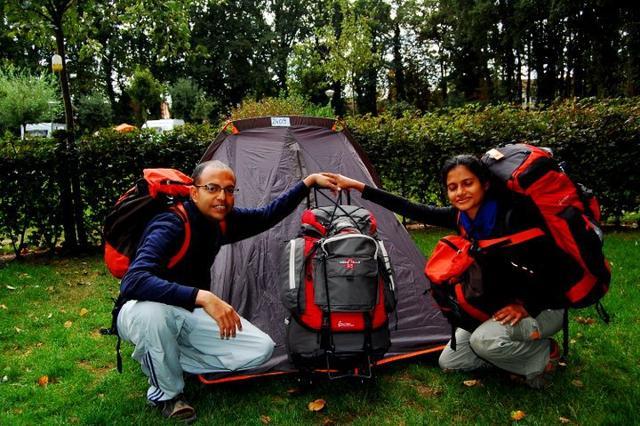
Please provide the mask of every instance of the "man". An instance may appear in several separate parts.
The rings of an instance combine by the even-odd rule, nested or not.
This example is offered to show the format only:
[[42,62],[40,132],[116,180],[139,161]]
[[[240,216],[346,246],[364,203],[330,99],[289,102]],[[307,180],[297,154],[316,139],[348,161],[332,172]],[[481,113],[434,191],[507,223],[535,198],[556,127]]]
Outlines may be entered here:
[[185,229],[184,221],[171,211],[157,215],[147,226],[135,256],[121,283],[121,300],[126,301],[117,316],[117,326],[120,337],[136,345],[132,357],[141,363],[142,369],[149,379],[148,400],[151,405],[159,408],[164,416],[189,421],[196,419],[195,411],[182,394],[184,386],[183,372],[200,373],[215,371],[233,371],[255,367],[267,361],[272,354],[274,343],[269,336],[238,315],[233,308],[210,291],[210,268],[221,246],[247,238],[269,229],[293,211],[308,193],[310,187],[316,185],[337,190],[334,179],[318,174],[310,175],[264,207],[251,209],[233,207],[237,181],[231,168],[219,161],[209,161],[196,166],[193,175],[194,184],[190,190],[190,200],[184,203],[191,230],[191,241],[185,254],[171,269],[167,266],[170,260],[179,250],[184,241]]

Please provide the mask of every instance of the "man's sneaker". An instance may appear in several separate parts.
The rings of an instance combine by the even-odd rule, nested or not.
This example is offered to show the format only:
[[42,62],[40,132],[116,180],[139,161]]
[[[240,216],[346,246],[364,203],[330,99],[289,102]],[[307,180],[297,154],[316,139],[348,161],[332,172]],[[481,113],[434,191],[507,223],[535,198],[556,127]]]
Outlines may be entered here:
[[154,406],[160,410],[163,416],[169,419],[176,420],[186,423],[190,423],[196,420],[197,416],[195,410],[186,400],[183,394],[180,394],[172,399],[155,403],[150,401],[150,405]]

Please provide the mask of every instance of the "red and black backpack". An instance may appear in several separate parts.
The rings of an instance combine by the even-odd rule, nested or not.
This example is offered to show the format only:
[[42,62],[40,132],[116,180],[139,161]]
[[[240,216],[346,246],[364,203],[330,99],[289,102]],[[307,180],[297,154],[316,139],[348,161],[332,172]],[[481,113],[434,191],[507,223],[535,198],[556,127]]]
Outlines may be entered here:
[[576,185],[563,170],[560,165],[547,150],[527,144],[511,144],[487,152],[481,159],[494,175],[504,182],[510,190],[527,197],[535,204],[544,220],[549,235],[558,247],[579,265],[582,273],[575,281],[565,283],[561,291],[565,301],[566,307],[579,308],[597,304],[608,291],[611,277],[610,267],[603,253],[602,233],[599,222],[601,217],[600,208],[596,198],[580,185]]
[[375,218],[367,209],[350,205],[337,205],[307,210],[302,214],[302,235],[288,242],[282,261],[281,300],[291,315],[287,322],[287,347],[290,359],[302,372],[319,368],[334,369],[344,374],[370,378],[372,362],[383,357],[390,345],[388,315],[395,310],[394,280],[391,265],[383,243],[378,239]]
[[183,257],[190,243],[191,231],[188,216],[182,203],[189,195],[189,188],[193,182],[190,177],[177,170],[171,169],[144,169],[143,178],[139,179],[134,186],[121,196],[106,217],[103,233],[105,244],[105,252],[104,257],[108,270],[117,278],[122,278],[128,269],[132,258],[134,257],[143,233],[148,222],[157,214],[167,210],[175,212],[185,223],[185,239],[180,249],[169,261],[168,268],[175,266]]

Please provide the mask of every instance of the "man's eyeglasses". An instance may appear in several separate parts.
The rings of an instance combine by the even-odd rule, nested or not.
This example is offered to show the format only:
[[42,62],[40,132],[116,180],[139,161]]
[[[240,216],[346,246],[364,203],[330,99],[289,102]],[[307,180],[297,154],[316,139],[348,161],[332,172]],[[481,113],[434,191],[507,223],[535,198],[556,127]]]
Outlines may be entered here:
[[224,191],[226,195],[233,195],[238,192],[238,188],[232,187],[224,187],[224,188],[216,184],[210,183],[203,185],[193,185],[197,188],[203,188],[209,193],[213,195],[217,194],[221,191]]

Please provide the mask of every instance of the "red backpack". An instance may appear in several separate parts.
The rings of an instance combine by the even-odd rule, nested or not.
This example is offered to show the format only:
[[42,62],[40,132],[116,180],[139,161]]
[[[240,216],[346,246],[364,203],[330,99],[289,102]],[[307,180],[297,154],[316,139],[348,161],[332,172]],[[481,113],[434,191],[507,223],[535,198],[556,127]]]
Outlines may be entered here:
[[394,282],[390,262],[383,243],[378,239],[375,219],[369,211],[360,207],[348,205],[338,205],[307,210],[302,214],[302,229],[301,236],[288,242],[282,261],[281,300],[292,316],[287,320],[287,347],[290,358],[296,367],[303,371],[319,368],[336,369],[342,372],[353,371],[349,375],[370,377],[372,362],[383,357],[390,345],[388,314],[395,310]]
[[117,278],[122,278],[128,270],[131,260],[134,256],[147,223],[157,214],[168,210],[173,211],[185,222],[185,239],[179,251],[169,261],[168,268],[175,266],[182,258],[186,252],[190,243],[191,229],[186,211],[182,203],[189,195],[189,188],[193,182],[190,177],[177,170],[171,169],[144,169],[143,178],[138,180],[134,186],[121,196],[106,217],[103,233],[105,244],[105,252],[104,257],[108,270]]
[[527,144],[511,144],[487,152],[482,159],[492,173],[504,182],[510,190],[530,198],[539,210],[545,222],[549,235],[560,249],[567,254],[579,265],[583,273],[575,282],[567,282],[561,290],[567,307],[580,308],[596,304],[608,292],[611,276],[610,267],[603,253],[602,232],[600,228],[600,208],[596,198],[580,185],[576,185],[563,170],[549,151]]

